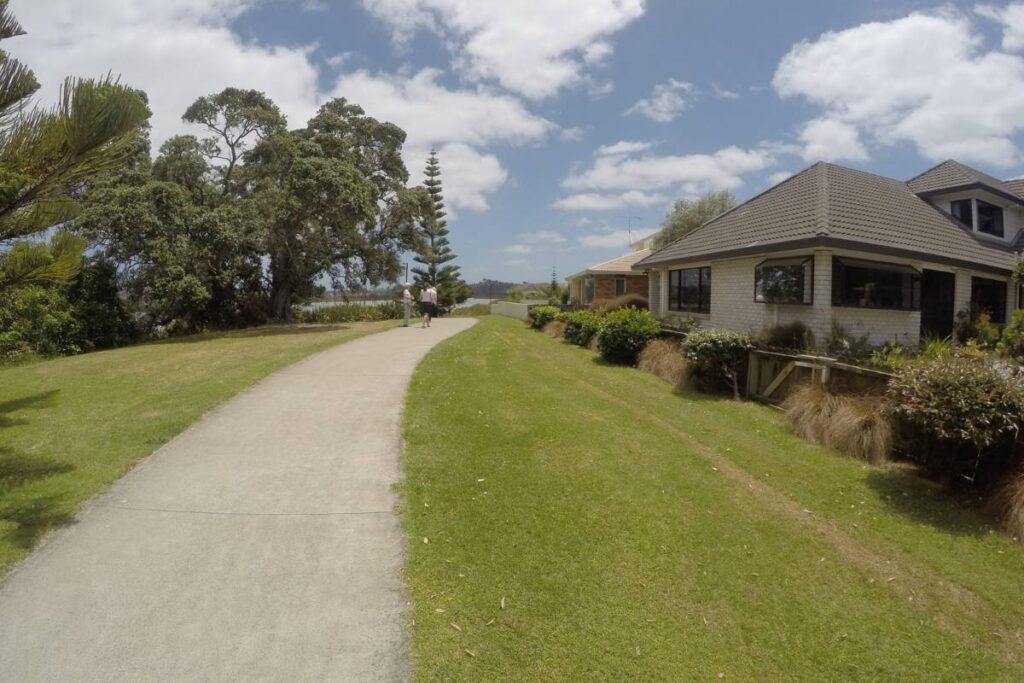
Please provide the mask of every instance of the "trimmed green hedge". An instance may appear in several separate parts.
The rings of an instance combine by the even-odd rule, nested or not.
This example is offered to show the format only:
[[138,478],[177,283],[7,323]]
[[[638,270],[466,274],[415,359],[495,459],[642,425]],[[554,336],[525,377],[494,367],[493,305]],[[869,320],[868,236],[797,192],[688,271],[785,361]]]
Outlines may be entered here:
[[571,343],[581,346],[588,346],[593,338],[599,333],[603,325],[603,317],[590,310],[580,310],[561,314],[559,318],[565,325],[564,338]]
[[598,349],[602,357],[609,362],[635,366],[639,352],[660,332],[660,322],[647,310],[642,310],[630,307],[617,310],[605,315],[598,337]]

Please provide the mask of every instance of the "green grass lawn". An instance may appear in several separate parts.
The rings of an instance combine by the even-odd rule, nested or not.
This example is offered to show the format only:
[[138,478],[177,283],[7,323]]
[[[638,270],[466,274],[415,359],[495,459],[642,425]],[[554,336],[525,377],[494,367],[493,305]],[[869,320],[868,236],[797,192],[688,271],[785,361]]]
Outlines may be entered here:
[[0,369],[0,574],[21,558],[46,531],[69,520],[82,502],[125,473],[136,461],[152,452],[216,405],[265,376],[308,355],[348,340],[397,325],[391,321],[327,326],[275,326],[184,338]]
[[764,406],[675,391],[664,382],[637,370],[604,365],[588,352],[528,330],[514,320],[492,316],[432,351],[414,377],[405,414],[404,524],[408,535],[407,580],[413,599],[415,671],[422,681],[941,680],[1021,680],[1024,676],[1024,549],[994,531],[992,520],[967,509],[902,468],[872,469],[793,437],[779,412]]

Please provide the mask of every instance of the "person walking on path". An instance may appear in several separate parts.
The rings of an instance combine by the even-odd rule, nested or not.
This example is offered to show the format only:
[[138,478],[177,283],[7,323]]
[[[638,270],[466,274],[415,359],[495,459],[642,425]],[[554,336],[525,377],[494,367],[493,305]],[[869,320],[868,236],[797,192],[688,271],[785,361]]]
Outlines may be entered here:
[[403,305],[403,313],[404,327],[410,327],[410,314],[413,300],[413,296],[410,290],[410,283],[406,282],[404,288],[402,295]]
[[421,328],[430,327],[431,320],[433,316],[436,297],[436,289],[432,295],[432,287],[428,286],[422,289],[420,293],[420,311],[422,315],[422,321]]

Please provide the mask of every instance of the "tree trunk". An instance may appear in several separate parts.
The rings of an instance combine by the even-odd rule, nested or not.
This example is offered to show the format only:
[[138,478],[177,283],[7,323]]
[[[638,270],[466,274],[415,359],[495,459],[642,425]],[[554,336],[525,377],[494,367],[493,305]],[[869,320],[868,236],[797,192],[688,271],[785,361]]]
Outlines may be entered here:
[[291,274],[291,261],[287,252],[277,252],[272,254],[270,262],[271,278],[271,283],[269,307],[269,314],[272,322],[290,322],[292,318],[291,302],[294,289],[294,284]]

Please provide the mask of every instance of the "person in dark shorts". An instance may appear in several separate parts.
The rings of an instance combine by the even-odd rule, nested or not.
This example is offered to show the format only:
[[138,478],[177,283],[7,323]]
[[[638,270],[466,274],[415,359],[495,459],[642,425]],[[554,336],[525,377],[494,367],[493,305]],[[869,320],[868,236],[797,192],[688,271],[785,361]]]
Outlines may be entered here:
[[421,327],[424,328],[429,327],[435,311],[434,295],[432,295],[432,288],[428,286],[423,288],[420,293],[420,299],[419,303],[420,311],[423,317]]

